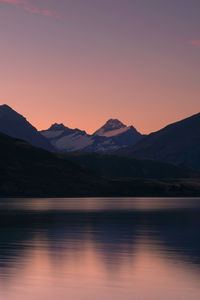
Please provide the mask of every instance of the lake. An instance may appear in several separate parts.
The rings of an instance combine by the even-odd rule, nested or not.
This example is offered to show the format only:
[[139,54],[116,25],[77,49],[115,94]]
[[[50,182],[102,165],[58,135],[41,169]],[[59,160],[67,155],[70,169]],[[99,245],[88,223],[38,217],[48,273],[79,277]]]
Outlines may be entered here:
[[200,300],[200,199],[190,198],[93,198],[74,199],[69,198],[65,199],[0,199],[0,299],[7,300],[127,300]]

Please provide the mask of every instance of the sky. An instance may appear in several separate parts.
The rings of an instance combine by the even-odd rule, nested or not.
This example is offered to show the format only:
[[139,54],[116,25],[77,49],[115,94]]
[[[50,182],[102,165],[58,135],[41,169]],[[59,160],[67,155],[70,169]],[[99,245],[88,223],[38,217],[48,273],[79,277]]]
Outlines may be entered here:
[[101,126],[110,118],[117,118],[127,125],[134,125],[141,133],[147,133],[158,130],[168,124],[184,118],[200,111],[200,0],[63,0],[0,0],[0,104],[7,104],[22,114],[35,126],[39,129],[46,129],[53,123],[64,123],[67,127],[83,129],[91,133]]

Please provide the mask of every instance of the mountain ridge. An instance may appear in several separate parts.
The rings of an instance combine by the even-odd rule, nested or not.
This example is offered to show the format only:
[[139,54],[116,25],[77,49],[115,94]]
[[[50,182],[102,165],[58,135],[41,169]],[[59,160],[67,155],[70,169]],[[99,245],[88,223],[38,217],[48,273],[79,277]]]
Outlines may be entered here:
[[128,127],[118,120],[116,119],[109,119],[103,126],[92,134],[89,134],[85,131],[77,129],[72,129],[62,124],[55,123],[50,126],[49,129],[40,131],[43,136],[48,139],[57,150],[58,151],[68,152],[69,151],[81,151],[104,152],[113,152],[122,147],[125,147],[129,145],[133,145],[144,137],[132,126]]
[[26,141],[35,146],[37,146],[50,151],[54,151],[54,149],[47,139],[44,138],[40,133],[32,124],[28,122],[26,118],[14,110],[9,106],[5,104],[1,105],[0,106],[0,132],[1,132],[15,138],[18,138]]
[[116,154],[130,157],[152,159],[167,162],[179,164],[183,164],[190,167],[200,169],[200,112],[187,118],[174,123],[170,124],[156,132],[154,132],[147,136],[142,140],[132,147],[128,147],[120,150],[116,152]]

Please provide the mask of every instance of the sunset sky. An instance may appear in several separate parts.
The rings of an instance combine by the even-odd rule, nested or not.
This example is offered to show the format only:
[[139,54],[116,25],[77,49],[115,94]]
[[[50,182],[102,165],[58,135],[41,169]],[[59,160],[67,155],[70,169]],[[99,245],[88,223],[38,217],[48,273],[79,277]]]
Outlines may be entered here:
[[101,126],[108,118],[117,118],[128,125],[133,124],[140,132],[147,133],[157,130],[170,123],[196,113],[200,111],[200,0],[0,0],[0,98],[1,104],[6,103],[25,116],[35,126],[39,129],[45,129],[55,122],[62,123],[72,128],[76,127],[86,130],[91,133]]

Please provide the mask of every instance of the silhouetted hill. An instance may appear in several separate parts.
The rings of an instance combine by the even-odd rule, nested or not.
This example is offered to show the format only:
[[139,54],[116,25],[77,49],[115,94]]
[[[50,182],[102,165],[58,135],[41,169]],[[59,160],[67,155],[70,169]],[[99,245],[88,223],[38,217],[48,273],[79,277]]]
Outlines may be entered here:
[[102,177],[91,172],[65,159],[60,159],[54,154],[36,147],[32,146],[24,141],[12,138],[0,133],[0,147],[1,151],[0,162],[0,197],[60,197],[107,196],[113,196],[117,197],[124,196],[200,196],[200,179],[175,179],[171,180],[145,179],[111,179]]
[[83,167],[91,170],[97,174],[100,174],[104,176],[116,178],[124,178],[128,177],[133,178],[181,178],[200,177],[200,172],[183,166],[179,166],[172,164],[150,160],[144,160],[118,156],[111,154],[80,152],[79,152],[69,153],[63,153],[58,155],[62,158],[65,158]]
[[66,160],[60,160],[52,153],[32,146],[22,140],[14,139],[3,134],[0,134],[0,147],[1,151],[0,162],[0,195],[50,195],[82,195],[92,193],[100,186],[99,178],[88,171]]
[[160,130],[145,137],[139,142],[135,145],[131,147],[125,148],[118,151],[117,150],[117,154],[125,156],[139,158],[152,159],[167,162],[178,164],[183,164],[193,168],[200,169],[200,113],[199,113],[188,118],[170,125]]
[[31,125],[23,116],[19,114],[7,105],[1,105],[0,108],[0,132],[1,132],[15,138],[18,138],[26,141],[35,146],[40,147],[47,150],[52,151],[54,150],[53,146],[51,145],[49,141],[38,132],[36,128]]

